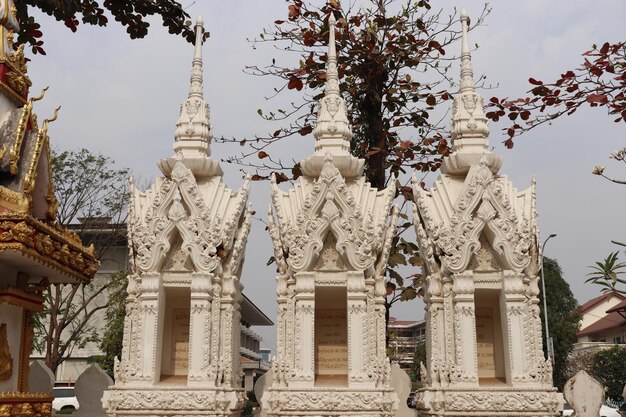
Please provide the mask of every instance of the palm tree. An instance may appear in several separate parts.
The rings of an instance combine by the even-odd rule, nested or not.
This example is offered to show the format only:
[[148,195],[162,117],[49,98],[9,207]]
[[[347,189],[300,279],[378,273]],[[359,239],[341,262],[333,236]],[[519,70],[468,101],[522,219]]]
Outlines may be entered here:
[[619,252],[613,252],[606,257],[602,262],[596,262],[595,266],[590,266],[594,271],[586,275],[589,277],[585,282],[589,282],[603,286],[602,292],[605,293],[615,292],[626,295],[626,288],[619,288],[617,287],[626,284],[626,279],[620,278],[619,276],[626,273],[626,262],[618,262],[618,256]]

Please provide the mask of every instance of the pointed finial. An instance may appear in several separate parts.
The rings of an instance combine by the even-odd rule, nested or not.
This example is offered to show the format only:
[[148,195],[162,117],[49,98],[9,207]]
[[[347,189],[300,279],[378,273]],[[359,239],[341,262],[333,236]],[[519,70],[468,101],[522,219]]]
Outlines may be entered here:
[[210,120],[210,111],[208,103],[203,99],[203,69],[202,48],[204,33],[203,19],[200,15],[195,22],[195,42],[188,98],[181,105],[180,114],[176,124],[174,149],[175,156],[159,161],[159,166],[165,175],[170,175],[177,163],[181,163],[192,171],[196,178],[214,175],[223,175],[218,163],[210,158],[211,153],[210,146],[212,135]]
[[203,74],[202,49],[204,29],[202,16],[199,16],[196,21],[195,28],[195,46],[194,57],[192,63],[192,70],[190,82],[189,98],[194,97],[203,98]]
[[326,152],[330,152],[334,155],[345,154],[349,154],[349,146],[352,136],[352,132],[347,119],[345,101],[340,94],[337,62],[337,55],[335,43],[335,29],[336,21],[332,12],[328,19],[329,36],[326,69],[325,93],[319,104],[318,117],[317,123],[313,133],[316,139],[315,152],[324,156]]
[[347,116],[346,102],[341,95],[339,86],[338,63],[335,38],[336,20],[332,11],[328,18],[328,46],[324,95],[319,102],[316,125],[313,131],[315,139],[315,151],[313,155],[301,162],[302,174],[307,177],[318,177],[326,163],[332,156],[332,163],[345,178],[353,178],[363,174],[364,160],[356,158],[350,154],[350,141],[352,137],[352,131]]
[[337,67],[337,57],[335,41],[335,29],[336,21],[332,12],[329,17],[329,37],[328,48],[327,63],[326,80],[325,91],[327,96],[330,93],[335,93],[339,94],[339,83]]
[[470,19],[466,10],[462,9],[460,17],[461,26],[462,44],[461,48],[460,91],[454,98],[451,134],[452,140],[452,154],[445,158],[442,167],[442,172],[449,174],[466,174],[471,166],[485,163],[495,175],[502,163],[501,157],[488,151],[489,145],[488,138],[489,130],[484,112],[483,98],[476,92],[475,86],[468,35]]
[[199,15],[196,21],[195,30],[196,37],[195,40],[195,52],[194,59],[202,59],[202,47],[204,30],[203,23],[203,19],[201,15]]
[[462,26],[462,39],[461,62],[461,92],[466,91],[469,89],[473,90],[474,88],[473,71],[471,63],[471,57],[468,36],[468,30],[470,19],[465,9],[463,7],[460,18]]

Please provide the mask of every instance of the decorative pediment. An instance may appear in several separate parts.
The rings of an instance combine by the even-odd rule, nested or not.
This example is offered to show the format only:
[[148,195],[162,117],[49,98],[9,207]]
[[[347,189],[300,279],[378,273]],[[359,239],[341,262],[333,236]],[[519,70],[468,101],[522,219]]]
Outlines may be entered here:
[[[159,269],[171,250],[179,250],[189,256],[196,271],[212,272],[221,267],[226,267],[227,260],[236,265],[243,255],[242,250],[249,230],[250,216],[249,211],[245,213],[249,182],[247,180],[239,192],[235,193],[225,187],[221,181],[221,177],[216,177],[199,186],[190,170],[180,162],[174,166],[170,178],[160,178],[147,192],[140,192],[133,184],[129,219],[129,238],[135,268],[142,272],[153,272]],[[179,234],[182,241],[179,247],[173,247]]]
[[[333,158],[328,154],[319,178],[312,181],[303,178],[293,191],[281,192],[274,181],[272,195],[279,222],[275,224],[273,217],[273,211],[270,207],[270,230],[275,246],[282,249],[286,263],[292,271],[314,270],[324,248],[329,253],[334,250],[341,258],[341,265],[347,269],[371,271],[384,245],[385,237],[384,232],[391,204],[395,191],[395,180],[387,190],[378,192],[362,179],[348,185],[337,168],[333,164]],[[333,241],[333,248],[324,246],[327,241]]]
[[[499,264],[505,269],[521,272],[531,262],[530,251],[533,235],[533,204],[529,201],[533,190],[519,193],[512,186],[506,177],[493,175],[490,169],[486,158],[482,158],[480,164],[471,168],[459,193],[453,178],[441,176],[432,192],[428,193],[414,185],[420,222],[417,226],[418,238],[428,236],[444,266],[454,273],[458,273],[467,269],[473,256],[481,249],[481,235],[485,236],[486,240],[497,255]],[[426,245],[430,242],[420,242]],[[425,254],[428,261],[429,255]]]
[[52,118],[44,120],[40,129],[37,124],[37,118],[33,110],[33,103],[43,98],[46,88],[41,93],[38,97],[31,98],[23,108],[10,110],[0,125],[0,189],[0,199],[3,206],[11,210],[30,214],[39,219],[52,220],[56,217],[57,206],[52,179],[50,149],[48,131],[48,123],[56,120],[59,108],[56,109]]

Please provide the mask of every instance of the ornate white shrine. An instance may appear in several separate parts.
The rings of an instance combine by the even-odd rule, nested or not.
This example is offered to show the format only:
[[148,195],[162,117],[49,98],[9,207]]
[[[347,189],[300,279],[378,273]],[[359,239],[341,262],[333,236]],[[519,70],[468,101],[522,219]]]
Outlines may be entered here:
[[252,213],[247,205],[249,183],[247,179],[240,191],[234,192],[224,186],[220,165],[210,158],[209,146],[212,138],[208,105],[203,98],[201,46],[204,30],[200,17],[195,26],[196,38],[189,97],[182,105],[175,133],[175,156],[160,161],[159,166],[164,175],[144,193],[131,184],[128,233],[132,273],[129,279],[122,357],[115,369],[116,383],[105,395],[103,401],[110,416],[194,415],[209,416],[239,416],[246,398],[242,388],[239,355],[241,285],[239,280]]
[[325,93],[319,104],[318,119],[314,134],[316,140],[314,154],[300,163],[303,175],[293,189],[281,192],[274,179],[272,183],[272,202],[269,212],[269,230],[273,241],[278,272],[277,354],[272,367],[272,381],[265,389],[261,402],[263,412],[270,416],[334,416],[347,415],[370,416],[392,416],[399,400],[390,385],[390,367],[385,348],[385,291],[384,274],[392,238],[395,234],[396,212],[391,207],[395,192],[395,179],[387,189],[379,191],[369,185],[363,174],[363,160],[353,157],[349,152],[352,134],[346,114],[346,105],[340,94],[335,46],[335,20],[331,13],[329,21],[329,41]]
[[444,158],[441,174],[430,191],[425,191],[414,181],[414,216],[425,280],[426,327],[427,337],[427,368],[421,368],[425,386],[418,393],[419,414],[425,416],[528,416],[539,417],[556,416],[559,398],[552,384],[552,366],[544,357],[542,349],[542,327],[539,315],[538,292],[539,250],[534,178],[529,189],[519,192],[506,177],[498,174],[502,161],[501,156],[489,151],[487,118],[485,118],[482,98],[475,92],[467,32],[470,18],[462,11],[461,89],[454,100],[452,127],[452,154]]

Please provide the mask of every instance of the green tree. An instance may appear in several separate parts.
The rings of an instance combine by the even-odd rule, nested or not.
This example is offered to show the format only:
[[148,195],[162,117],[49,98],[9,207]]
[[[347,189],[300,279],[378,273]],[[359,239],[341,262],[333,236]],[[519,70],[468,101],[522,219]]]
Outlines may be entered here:
[[626,383],[626,347],[617,345],[608,349],[599,351],[594,357],[593,366],[593,372],[595,377],[605,386],[606,394],[610,399],[618,401],[622,399],[622,392]]
[[160,16],[163,24],[173,34],[181,34],[188,42],[193,43],[195,38],[194,33],[187,20],[189,16],[179,2],[174,0],[155,0],[151,1],[141,0],[55,0],[20,0],[15,2],[17,20],[21,29],[18,35],[17,44],[29,44],[34,53],[44,54],[41,26],[30,12],[31,8],[37,9],[61,22],[73,32],[77,31],[80,23],[89,25],[106,26],[111,22],[107,14],[112,16],[116,22],[124,26],[131,39],[142,38],[147,35],[150,24],[145,18],[152,16]]
[[[61,225],[77,233],[87,245],[94,244],[96,258],[101,259],[106,252],[124,238],[125,230],[126,208],[128,204],[128,169],[115,167],[112,159],[102,155],[96,155],[86,149],[75,151],[52,152],[52,170],[56,196],[59,203],[56,221]],[[72,353],[75,349],[84,347],[88,343],[96,343],[100,341],[100,337],[93,325],[94,315],[108,307],[108,294],[110,289],[117,285],[117,280],[108,277],[96,276],[90,284],[54,284],[44,290],[44,311],[34,316],[35,331],[34,340],[34,349],[43,355],[46,365],[54,372]]]
[[123,337],[124,321],[126,313],[125,303],[128,295],[127,290],[127,279],[128,271],[120,271],[111,275],[108,287],[108,303],[105,315],[105,328],[100,341],[100,345],[103,355],[90,357],[88,361],[97,363],[114,379],[114,366],[115,358],[121,359]]
[[[273,172],[279,182],[298,178],[301,172],[297,163],[276,158],[272,154],[276,144],[310,134],[315,126],[317,101],[323,96],[330,13],[337,19],[336,36],[340,88],[347,105],[353,132],[351,147],[353,155],[365,159],[365,174],[368,181],[379,190],[386,187],[392,175],[418,171],[424,174],[438,170],[442,156],[449,154],[447,122],[432,115],[442,106],[448,111],[452,95],[447,88],[455,84],[456,77],[448,74],[449,67],[459,61],[447,51],[460,38],[461,28],[456,11],[448,15],[441,10],[433,11],[428,0],[368,0],[360,4],[330,0],[324,3],[300,0],[287,0],[286,14],[252,41],[255,48],[264,42],[299,59],[292,64],[280,65],[275,58],[268,66],[248,66],[247,71],[253,75],[280,79],[282,86],[274,91],[273,96],[292,90],[304,92],[289,108],[270,111],[258,109],[260,116],[282,126],[268,135],[250,139],[218,139],[224,141],[236,141],[245,147],[243,152],[227,161],[256,169],[253,180],[267,179]],[[412,226],[407,213],[413,193],[407,181],[398,191],[402,222],[389,259],[387,307],[396,301],[414,299],[419,293],[422,277],[418,274],[407,274],[405,265],[420,266],[416,243],[402,236]],[[490,10],[485,7],[473,23],[473,27],[481,23]]]
[[[569,285],[562,275],[562,271],[557,261],[553,259],[545,257],[543,262],[546,292],[547,296],[548,322],[550,334],[554,342],[554,357],[553,378],[555,386],[562,390],[568,377],[567,373],[568,357],[576,340],[576,334],[580,327],[581,315],[577,301],[574,297]],[[543,301],[544,293],[539,294],[542,323],[544,315],[543,310]],[[545,339],[543,337],[544,347],[546,353]]]
[[417,343],[412,366],[411,372],[409,375],[413,383],[414,390],[417,386],[422,381],[421,368],[421,364],[426,365],[426,343],[423,341]]

